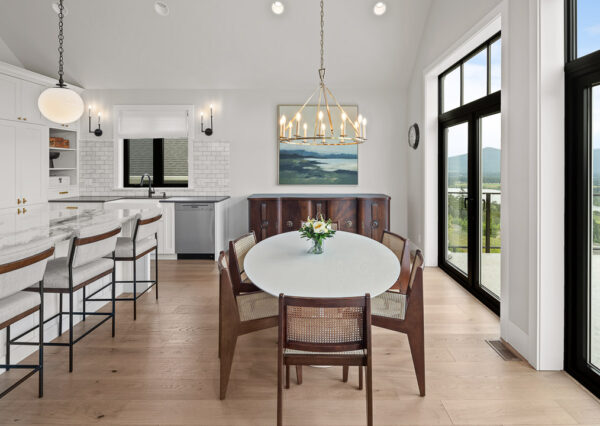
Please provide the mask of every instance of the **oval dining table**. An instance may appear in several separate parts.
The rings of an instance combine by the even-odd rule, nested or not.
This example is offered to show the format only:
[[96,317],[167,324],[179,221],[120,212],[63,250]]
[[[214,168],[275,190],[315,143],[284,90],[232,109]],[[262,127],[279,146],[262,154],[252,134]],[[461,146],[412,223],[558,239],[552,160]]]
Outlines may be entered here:
[[307,253],[312,242],[301,239],[300,234],[296,231],[276,235],[262,241],[250,249],[244,260],[244,270],[254,285],[277,298],[281,293],[287,296],[322,298],[363,296],[367,293],[374,297],[388,290],[398,279],[400,272],[400,264],[398,258],[389,248],[374,240],[357,234],[340,231],[324,242],[324,253],[320,254]]

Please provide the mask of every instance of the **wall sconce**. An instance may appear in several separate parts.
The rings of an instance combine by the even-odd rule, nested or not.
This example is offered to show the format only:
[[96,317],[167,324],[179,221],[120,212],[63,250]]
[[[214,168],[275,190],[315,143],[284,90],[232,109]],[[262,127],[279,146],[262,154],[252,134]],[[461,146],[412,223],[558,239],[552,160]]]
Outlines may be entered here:
[[210,108],[210,127],[204,128],[204,124],[203,122],[204,118],[204,114],[205,113],[201,112],[201,132],[208,136],[212,135],[213,133],[213,106],[211,103]]
[[89,131],[89,133],[94,133],[94,135],[98,137],[102,136],[103,132],[101,128],[101,114],[99,111],[97,116],[98,118],[98,127],[92,131],[92,127],[91,126],[92,120],[91,115],[93,108],[94,107],[90,105],[88,108]]

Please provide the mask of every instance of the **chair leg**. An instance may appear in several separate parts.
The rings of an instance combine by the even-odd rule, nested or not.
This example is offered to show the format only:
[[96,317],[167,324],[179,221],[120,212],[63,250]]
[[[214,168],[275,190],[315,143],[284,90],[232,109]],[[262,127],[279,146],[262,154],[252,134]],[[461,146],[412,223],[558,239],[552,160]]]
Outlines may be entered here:
[[373,426],[373,405],[372,382],[372,368],[369,362],[366,367],[366,387],[367,409],[367,422],[368,426]]
[[416,375],[419,389],[420,396],[425,396],[425,371],[424,348],[424,336],[423,329],[408,332],[408,339]]
[[347,382],[348,381],[349,367],[350,366],[344,365],[343,368],[343,382]]
[[[156,248],[155,253],[155,288],[156,292],[155,295],[157,301],[158,299],[158,248]],[[158,247],[158,242],[157,245]]]
[[282,426],[283,422],[282,417],[283,388],[283,360],[278,353],[278,363],[277,374],[278,378],[277,383],[277,426]]
[[286,386],[285,384],[286,389],[289,389],[290,387],[290,370],[289,365],[287,365],[285,366],[286,382]]
[[43,283],[40,283],[40,295],[41,301],[39,313],[39,352],[39,366],[38,377],[39,381],[38,386],[38,394],[39,398],[43,398],[43,364],[44,356],[43,352],[44,344],[44,304]]
[[69,372],[73,372],[73,314],[73,294],[72,290],[69,294]]
[[63,294],[61,293],[58,294],[59,298],[59,337],[60,335],[61,337],[63,328],[62,327],[62,323],[63,303]]
[[359,378],[359,385],[358,389],[361,390],[363,389],[363,366],[359,366],[358,368]]
[[303,381],[302,370],[302,365],[298,365],[300,366],[296,366],[296,372],[297,384],[300,385],[301,385]]
[[134,260],[133,263],[133,304],[134,302],[133,315],[135,321],[137,318],[137,289],[136,268],[136,260]]
[[6,352],[5,356],[6,364],[7,364],[6,371],[10,371],[10,326],[7,326],[6,331]]
[[230,335],[230,340],[223,342],[222,351],[220,362],[220,399],[223,400],[225,399],[230,376],[235,349],[237,341],[237,333]]
[[85,323],[86,319],[86,289],[84,286],[82,290],[83,296],[82,300],[83,308],[83,320]]

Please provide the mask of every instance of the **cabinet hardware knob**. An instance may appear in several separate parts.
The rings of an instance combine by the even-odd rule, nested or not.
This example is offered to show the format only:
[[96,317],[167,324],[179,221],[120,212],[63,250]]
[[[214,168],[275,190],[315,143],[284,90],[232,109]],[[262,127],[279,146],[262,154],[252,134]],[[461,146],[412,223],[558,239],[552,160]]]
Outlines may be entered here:
[[64,195],[68,194],[68,191],[61,191],[60,190],[59,195]]
[[27,211],[27,209],[25,208],[23,208],[23,213],[24,215]]
[[354,223],[350,220],[346,220],[345,225],[346,223],[346,227],[351,228],[353,224]]
[[23,203],[24,205],[27,201],[25,197],[23,197]]
[[269,221],[263,221],[261,225],[261,228],[264,228],[268,227],[269,223]]
[[66,209],[74,210],[79,208],[76,206],[67,206]]
[[22,117],[18,117],[18,120],[22,120]]
[[17,200],[17,204],[21,204],[21,200],[19,197]]
[[28,118],[24,117],[23,120],[26,121],[27,119]]
[[290,220],[286,222],[287,227],[289,228],[293,227],[293,221]]
[[21,210],[19,207],[17,210],[18,215],[19,214],[21,214]]
[[378,228],[379,224],[377,220],[374,220],[372,223],[372,228]]

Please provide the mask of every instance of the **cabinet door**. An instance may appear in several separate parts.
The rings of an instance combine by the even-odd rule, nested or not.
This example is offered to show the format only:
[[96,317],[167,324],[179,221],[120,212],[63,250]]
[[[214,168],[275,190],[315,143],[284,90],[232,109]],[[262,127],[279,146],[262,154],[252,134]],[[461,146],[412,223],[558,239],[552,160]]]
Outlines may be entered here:
[[359,204],[359,212],[360,234],[374,239],[380,242],[383,235],[383,231],[389,229],[389,199],[377,198],[375,199],[360,199]]
[[305,221],[309,216],[313,216],[313,204],[312,200],[298,199],[284,199],[282,202],[282,232],[288,232],[298,230],[301,226],[303,221]]
[[46,88],[39,84],[23,80],[20,81],[19,111],[19,115],[25,122],[37,124],[45,124],[45,122],[38,107],[38,99],[41,93]]
[[6,75],[0,74],[0,118],[11,120],[17,120],[19,116],[18,111],[19,86],[20,80]]
[[251,199],[249,201],[250,231],[254,231],[259,242],[269,237],[279,233],[280,215],[280,200],[276,199],[272,200],[259,200]]
[[44,127],[32,125],[17,125],[16,161],[18,165],[16,182],[18,198],[23,199],[23,204],[33,204],[47,201],[48,163],[49,165],[48,146],[48,129]]
[[0,182],[2,182],[3,187],[0,193],[0,209],[15,206],[17,205],[16,178],[16,124],[6,121],[0,120]]
[[158,248],[159,254],[175,254],[174,235],[174,203],[163,203],[161,204],[163,216],[159,222],[158,232],[159,246]]
[[328,202],[328,208],[329,216],[332,220],[332,224],[337,230],[356,233],[357,231],[357,199],[333,199]]

